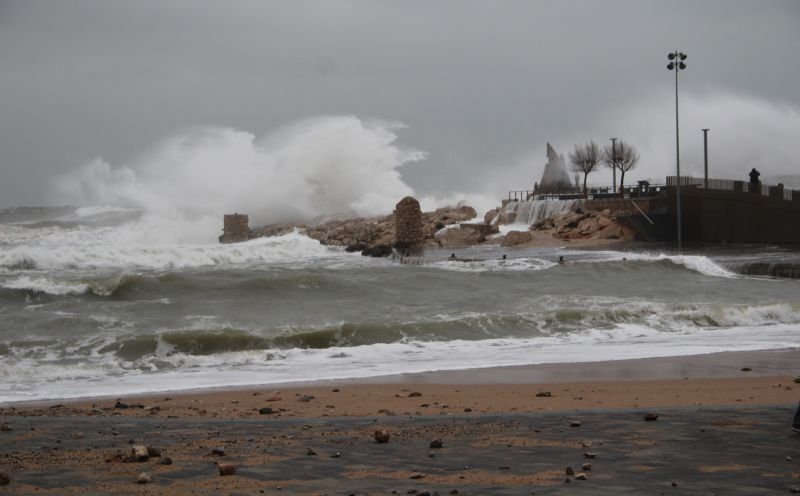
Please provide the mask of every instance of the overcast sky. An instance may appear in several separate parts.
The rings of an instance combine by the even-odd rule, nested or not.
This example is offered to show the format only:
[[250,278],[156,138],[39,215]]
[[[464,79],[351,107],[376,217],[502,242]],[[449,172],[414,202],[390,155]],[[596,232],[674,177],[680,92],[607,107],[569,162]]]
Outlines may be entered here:
[[397,131],[399,143],[427,152],[427,159],[400,167],[403,180],[420,194],[446,194],[453,191],[492,193],[528,188],[542,174],[547,140],[565,155],[574,143],[593,139],[604,144],[613,136],[629,139],[642,149],[640,177],[664,177],[674,168],[674,75],[665,70],[667,52],[678,49],[688,53],[688,69],[680,73],[682,138],[687,170],[696,172],[702,152],[701,127],[709,127],[716,175],[745,177],[750,165],[760,167],[765,174],[800,172],[800,1],[415,1],[129,1],[0,1],[0,207],[59,203],[52,190],[53,181],[99,156],[111,164],[128,163],[180,129],[200,125],[225,126],[262,136],[298,120],[323,115],[344,115],[401,122],[409,127]]

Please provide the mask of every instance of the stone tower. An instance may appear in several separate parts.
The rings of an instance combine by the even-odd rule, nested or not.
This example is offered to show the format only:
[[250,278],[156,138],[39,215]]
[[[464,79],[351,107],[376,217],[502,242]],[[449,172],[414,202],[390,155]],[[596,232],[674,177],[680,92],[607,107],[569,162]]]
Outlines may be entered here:
[[419,202],[411,196],[407,196],[400,201],[396,206],[394,213],[395,219],[395,246],[404,255],[416,255],[421,253],[423,241],[422,228],[422,214]]
[[236,214],[228,214],[224,215],[224,221],[223,234],[219,238],[220,243],[233,243],[245,241],[249,240],[249,219],[248,215],[234,213]]

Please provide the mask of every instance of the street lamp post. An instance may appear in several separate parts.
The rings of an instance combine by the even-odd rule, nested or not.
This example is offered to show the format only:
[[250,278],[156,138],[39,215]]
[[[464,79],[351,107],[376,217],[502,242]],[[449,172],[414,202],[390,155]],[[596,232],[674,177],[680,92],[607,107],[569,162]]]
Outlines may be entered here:
[[681,189],[680,164],[679,139],[679,124],[678,101],[678,71],[686,68],[684,61],[687,57],[684,53],[676,51],[668,54],[668,60],[670,61],[667,66],[668,70],[675,71],[675,102],[676,124],[676,172],[677,176],[676,193],[677,232],[677,242],[678,250],[682,250],[682,226],[681,197],[680,193]]
[[616,149],[615,147],[617,138],[610,138],[612,142],[612,193],[616,195],[616,170],[617,166],[616,157]]
[[702,129],[704,138],[704,185],[705,189],[708,189],[708,133],[709,129],[707,128]]

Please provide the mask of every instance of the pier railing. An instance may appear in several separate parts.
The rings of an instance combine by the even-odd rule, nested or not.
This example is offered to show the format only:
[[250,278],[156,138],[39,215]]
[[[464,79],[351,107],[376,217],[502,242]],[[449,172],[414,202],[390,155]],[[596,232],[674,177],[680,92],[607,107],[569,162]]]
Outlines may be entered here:
[[519,190],[509,191],[508,196],[508,201],[549,200],[564,200],[587,199],[591,200],[612,199],[619,198],[623,199],[640,198],[652,198],[666,191],[666,184],[651,184],[642,182],[643,184],[614,189],[612,186],[588,186],[586,194],[582,191],[549,192],[545,193],[541,193],[536,190]]
[[[783,199],[787,201],[793,201],[800,202],[800,191],[784,188],[783,184],[771,185],[765,184],[760,182],[756,183],[745,181],[722,179],[708,179],[685,176],[681,176],[680,184],[682,188],[685,187],[715,190],[721,190],[743,192]],[[678,184],[677,176],[667,176],[667,187],[673,187]]]

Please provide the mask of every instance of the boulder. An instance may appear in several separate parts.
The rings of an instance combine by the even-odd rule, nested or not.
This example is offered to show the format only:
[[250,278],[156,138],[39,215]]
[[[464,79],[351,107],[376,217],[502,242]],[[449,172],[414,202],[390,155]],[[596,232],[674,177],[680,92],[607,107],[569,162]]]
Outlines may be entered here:
[[151,477],[148,473],[144,472],[138,475],[136,482],[139,484],[147,484],[151,482],[152,481]]
[[533,235],[527,231],[511,231],[506,235],[501,243],[501,246],[506,247],[514,246],[522,244],[529,242],[533,239]]
[[387,245],[378,245],[364,250],[361,252],[362,256],[381,257],[386,257],[391,255],[393,250],[391,246]]
[[491,224],[498,215],[499,211],[497,208],[496,208],[486,212],[484,216],[484,222],[487,224]]
[[459,227],[452,227],[436,233],[435,240],[439,246],[445,247],[466,246],[480,243],[485,240],[484,234],[478,230],[466,228],[463,225]]

